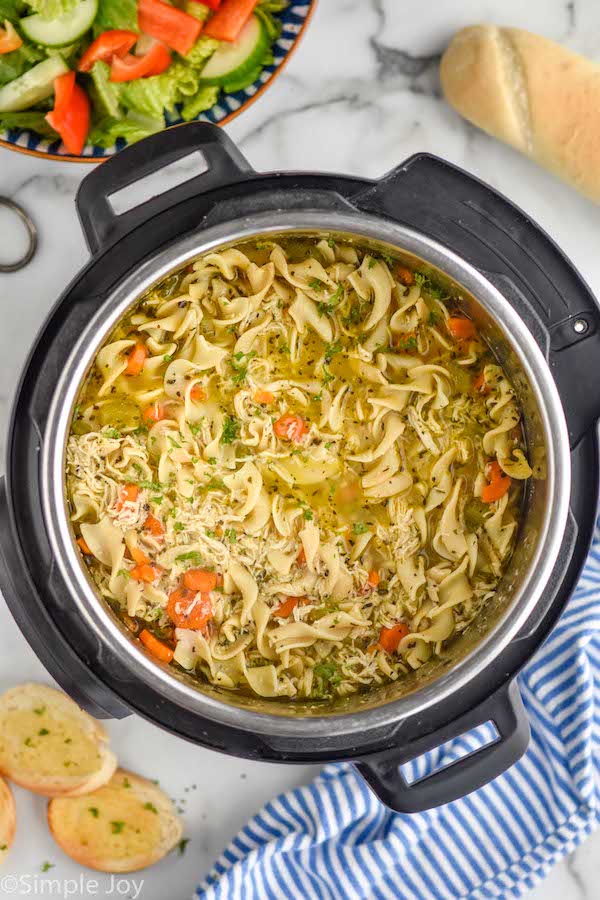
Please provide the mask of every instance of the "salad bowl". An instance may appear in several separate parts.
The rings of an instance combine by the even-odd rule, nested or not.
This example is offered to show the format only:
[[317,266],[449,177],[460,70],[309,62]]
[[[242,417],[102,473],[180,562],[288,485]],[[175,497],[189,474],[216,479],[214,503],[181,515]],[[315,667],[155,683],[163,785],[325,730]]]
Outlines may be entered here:
[[[317,0],[257,0],[183,0],[174,7],[159,0],[133,0],[126,4],[112,0],[0,0],[0,69],[0,146],[34,156],[60,161],[97,163],[144,136],[187,121],[202,121],[220,125],[230,122],[264,93],[288,61],[311,18]],[[90,119],[85,139],[65,142],[56,113],[56,91],[51,87],[61,75],[69,90],[86,94]],[[231,39],[217,40],[211,33],[212,19],[237,4],[246,12],[244,29],[228,34]],[[184,35],[182,47],[161,20],[165,8],[183,16],[183,26],[197,18],[195,42]],[[131,35],[131,42],[107,51],[106,42],[119,36]],[[158,55],[158,67],[144,75],[143,64],[152,55]],[[114,75],[115,62],[123,70],[140,71],[140,77]],[[23,93],[38,92],[41,100],[24,105]],[[15,50],[2,50],[5,41]]]

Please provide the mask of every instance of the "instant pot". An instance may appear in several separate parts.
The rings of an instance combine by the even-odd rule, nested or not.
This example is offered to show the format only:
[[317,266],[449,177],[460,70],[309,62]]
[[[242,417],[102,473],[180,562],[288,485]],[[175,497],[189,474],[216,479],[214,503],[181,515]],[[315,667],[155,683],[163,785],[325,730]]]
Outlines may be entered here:
[[[395,810],[412,812],[443,804],[478,788],[513,764],[527,748],[529,727],[515,677],[548,635],[573,591],[591,542],[598,499],[598,452],[600,311],[587,285],[554,243],[528,216],[495,191],[447,162],[427,154],[414,156],[377,181],[320,173],[257,174],[219,128],[197,122],[158,133],[110,159],[83,180],[76,203],[92,259],[65,291],[47,319],[24,368],[11,417],[5,477],[0,493],[0,586],[18,625],[52,676],[78,702],[96,717],[125,717],[133,711],[181,737],[216,750],[253,759],[305,763],[351,759],[382,800]],[[208,250],[255,237],[321,232],[366,244],[427,272],[457,291],[509,375],[521,405],[528,451],[537,475],[528,482],[518,542],[495,599],[465,633],[451,643],[444,656],[399,682],[328,705],[256,698],[198,685],[185,675],[152,659],[96,594],[74,544],[64,495],[64,448],[77,395],[97,351],[118,320],[146,289]],[[491,719],[498,734],[494,742],[415,783],[407,783],[400,765]],[[169,191],[119,215],[110,200],[117,191],[195,152],[199,173]]]

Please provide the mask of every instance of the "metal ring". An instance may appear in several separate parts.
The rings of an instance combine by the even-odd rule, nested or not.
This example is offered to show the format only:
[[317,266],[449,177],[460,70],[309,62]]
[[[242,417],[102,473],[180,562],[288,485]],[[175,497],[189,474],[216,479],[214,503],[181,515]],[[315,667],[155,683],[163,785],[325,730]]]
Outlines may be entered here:
[[0,272],[7,273],[15,272],[26,266],[30,262],[36,251],[38,242],[37,229],[32,219],[19,204],[9,198],[0,196],[0,206],[4,206],[17,214],[25,226],[29,239],[27,251],[21,259],[13,263],[0,263]]

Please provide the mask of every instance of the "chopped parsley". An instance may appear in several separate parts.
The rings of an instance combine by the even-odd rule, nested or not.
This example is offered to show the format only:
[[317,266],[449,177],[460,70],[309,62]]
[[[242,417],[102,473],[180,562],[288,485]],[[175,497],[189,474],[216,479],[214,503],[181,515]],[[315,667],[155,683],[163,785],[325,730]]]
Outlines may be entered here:
[[336,247],[336,243],[334,239],[333,238],[329,238],[327,241],[328,246],[333,249]]
[[317,278],[313,278],[308,283],[308,287],[315,291],[320,292],[324,289],[324,285],[323,281]]
[[342,352],[343,348],[341,343],[339,340],[333,341],[335,342],[325,344],[325,360],[328,364],[330,362],[333,355],[337,354]]
[[313,670],[313,674],[317,680],[316,690],[313,689],[316,696],[325,697],[331,694],[331,688],[338,684],[342,681],[342,677],[334,663],[328,662],[321,662],[314,666]]
[[342,299],[344,290],[342,285],[340,283],[334,293],[324,301],[320,301],[317,305],[317,310],[320,316],[331,313]]
[[198,435],[198,432],[199,434],[201,428],[200,424],[190,424],[190,430],[194,436]]
[[442,289],[439,285],[435,284],[428,276],[420,272],[415,272],[414,275],[415,284],[419,286],[421,290],[425,292],[434,299],[442,300],[448,297],[448,293]]
[[224,534],[227,539],[232,543],[237,543],[237,531],[232,528],[225,530]]
[[118,821],[110,821],[111,829],[113,834],[121,834],[123,831],[125,826],[125,822],[116,820]]
[[43,873],[47,872],[56,866],[53,864],[47,861],[45,861],[40,867],[40,871]]
[[183,838],[177,843],[177,848],[179,855],[183,855],[191,839],[189,838]]
[[46,736],[50,733],[48,729],[44,728],[42,728],[38,731],[38,735],[41,736]]
[[313,512],[309,509],[305,509],[303,513],[303,518],[308,521],[312,521],[314,517]]
[[323,365],[323,374],[322,383],[325,387],[329,383],[335,379],[335,376],[327,369]]
[[89,808],[88,809],[89,813],[95,818],[99,818],[99,811],[97,807],[91,807]]
[[173,527],[176,532],[180,532],[184,530],[185,529],[185,525],[183,523],[179,522],[175,522]]
[[211,465],[216,465],[217,463],[217,458],[215,457],[211,457],[208,459],[208,463]]
[[428,323],[431,327],[432,326],[436,325],[439,319],[439,317],[438,313],[434,311],[430,311],[428,318]]
[[124,579],[128,579],[131,577],[129,571],[125,569],[122,569],[118,570],[117,575],[126,578]]
[[224,421],[222,434],[220,439],[222,444],[231,444],[239,437],[240,423],[236,418],[231,416],[226,416]]
[[169,363],[173,360],[173,356],[169,354],[165,354],[163,357],[163,360],[168,363]]
[[371,257],[370,261],[369,259],[368,268],[370,269],[374,268],[377,263],[377,261],[375,258]]
[[163,487],[162,483],[144,480],[140,480],[138,483],[139,487],[159,492],[162,491]]
[[202,554],[197,551],[190,551],[179,555],[175,557],[175,561],[190,561],[198,564],[202,563],[203,559]]
[[365,523],[359,522],[354,522],[352,528],[354,535],[361,535],[369,531],[369,527]]
[[417,341],[415,335],[407,335],[403,337],[399,337],[397,345],[398,349],[406,351],[415,351],[417,348]]
[[156,807],[150,802],[148,802],[144,804],[144,809],[152,812],[158,815],[158,811]]
[[229,362],[235,373],[230,377],[234,384],[240,385],[246,382],[248,363],[257,355],[255,350],[247,353],[238,352],[233,355]]
[[168,435],[168,439],[172,447],[177,449],[181,449],[181,444],[176,441],[172,436]]
[[46,706],[45,705],[43,706],[38,708],[34,708],[34,713],[39,716],[43,715],[46,710]]

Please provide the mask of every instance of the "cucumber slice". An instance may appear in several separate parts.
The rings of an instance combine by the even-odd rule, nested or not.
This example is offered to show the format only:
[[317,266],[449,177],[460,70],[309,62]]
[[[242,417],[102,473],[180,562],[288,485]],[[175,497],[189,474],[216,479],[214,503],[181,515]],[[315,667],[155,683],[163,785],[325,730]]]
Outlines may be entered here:
[[46,59],[36,65],[22,75],[0,88],[0,113],[25,110],[52,95],[54,91],[54,79],[69,71],[69,68],[61,56],[54,56]]
[[261,62],[269,47],[269,40],[265,27],[256,15],[252,15],[242,30],[237,40],[232,43],[223,43],[210,58],[201,72],[199,83],[206,85],[215,85],[220,86],[226,83],[242,81],[245,76],[253,72]]
[[22,18],[19,23],[20,29],[29,40],[36,44],[49,47],[61,47],[66,46],[80,39],[91,27],[98,11],[98,0],[82,0],[70,11],[52,20],[45,19],[39,14],[35,14]]

